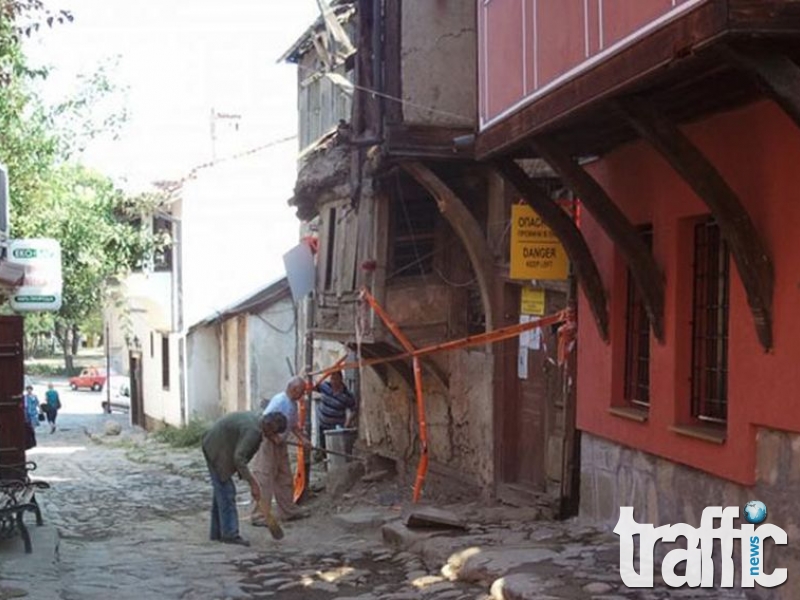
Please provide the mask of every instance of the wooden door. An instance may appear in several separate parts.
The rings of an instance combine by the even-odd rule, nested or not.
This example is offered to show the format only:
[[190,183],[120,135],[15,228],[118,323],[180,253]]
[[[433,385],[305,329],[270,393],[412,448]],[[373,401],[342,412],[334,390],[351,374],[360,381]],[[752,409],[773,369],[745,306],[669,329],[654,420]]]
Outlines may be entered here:
[[22,395],[24,384],[23,329],[23,318],[19,316],[0,316],[0,480],[9,479],[25,479],[25,437],[24,414]]
[[[502,408],[497,414],[502,421],[500,447],[499,490],[501,496],[516,503],[520,493],[543,492],[557,488],[561,477],[561,441],[563,434],[563,403],[557,359],[557,328],[545,327],[536,337],[536,341],[526,345],[527,350],[520,352],[520,338],[509,340],[502,345]],[[505,295],[506,326],[519,322],[521,287],[508,284]],[[545,313],[550,314],[563,308],[567,296],[559,290],[546,290]]]
[[143,403],[142,370],[142,357],[141,352],[135,351],[131,351],[129,356],[130,374],[130,412],[131,424],[145,428],[145,419]]

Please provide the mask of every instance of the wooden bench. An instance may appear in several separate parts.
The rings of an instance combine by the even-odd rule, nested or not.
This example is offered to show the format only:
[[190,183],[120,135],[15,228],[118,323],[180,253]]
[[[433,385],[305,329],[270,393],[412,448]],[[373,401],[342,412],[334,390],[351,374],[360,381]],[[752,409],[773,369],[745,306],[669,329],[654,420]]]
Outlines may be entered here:
[[18,530],[23,540],[26,554],[32,552],[31,538],[24,521],[24,514],[29,511],[35,514],[37,527],[43,525],[42,515],[35,495],[38,490],[49,489],[49,483],[31,480],[26,473],[36,469],[35,463],[26,463],[24,470],[24,479],[7,479],[0,481],[0,538],[12,537]]

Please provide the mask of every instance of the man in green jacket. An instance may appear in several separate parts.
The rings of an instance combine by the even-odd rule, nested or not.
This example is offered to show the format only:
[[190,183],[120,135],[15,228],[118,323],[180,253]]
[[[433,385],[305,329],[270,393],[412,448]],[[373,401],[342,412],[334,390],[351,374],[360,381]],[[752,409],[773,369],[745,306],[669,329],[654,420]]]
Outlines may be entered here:
[[248,467],[248,463],[256,453],[263,439],[279,435],[286,430],[287,424],[285,416],[279,413],[270,413],[263,416],[249,412],[238,412],[228,414],[217,421],[203,437],[202,448],[210,472],[213,489],[213,498],[211,517],[210,539],[227,543],[249,546],[249,542],[240,537],[236,501],[236,487],[232,477],[237,472],[240,478],[248,482],[254,501],[258,502],[261,495],[260,489]]

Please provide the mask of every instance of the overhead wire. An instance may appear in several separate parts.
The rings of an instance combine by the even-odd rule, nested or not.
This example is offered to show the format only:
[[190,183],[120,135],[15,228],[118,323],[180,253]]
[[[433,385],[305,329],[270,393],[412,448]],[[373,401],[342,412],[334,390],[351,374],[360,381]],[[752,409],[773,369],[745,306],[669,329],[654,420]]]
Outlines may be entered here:
[[[353,88],[390,101],[396,102],[402,105],[427,111],[428,112],[456,118],[470,125],[474,124],[474,118],[442,109],[438,109],[385,93],[369,87],[350,82]],[[299,70],[318,74],[321,70],[296,64]]]

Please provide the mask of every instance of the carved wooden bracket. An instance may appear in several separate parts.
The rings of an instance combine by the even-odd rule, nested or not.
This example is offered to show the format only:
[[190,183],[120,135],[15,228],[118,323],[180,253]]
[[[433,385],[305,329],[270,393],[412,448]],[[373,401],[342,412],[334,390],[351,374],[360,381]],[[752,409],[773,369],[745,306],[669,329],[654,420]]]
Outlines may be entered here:
[[526,202],[556,234],[562,243],[571,261],[579,283],[588,301],[601,337],[604,341],[609,342],[609,320],[604,289],[598,269],[590,250],[577,226],[569,215],[542,190],[535,183],[514,160],[507,158],[495,162],[494,166],[504,179],[516,189]]
[[726,46],[720,50],[725,59],[737,68],[753,77],[765,94],[776,102],[793,121],[800,127],[800,67],[787,56],[779,53],[751,52],[746,53]]
[[434,173],[420,162],[404,162],[401,167],[430,193],[436,201],[440,211],[459,237],[466,250],[479,284],[483,304],[486,314],[486,331],[494,330],[497,311],[495,309],[495,277],[494,260],[491,250],[478,222],[456,194]]
[[735,193],[705,155],[682,133],[678,127],[651,103],[641,98],[630,98],[618,103],[631,124],[643,138],[651,144],[705,203],[718,222],[722,236],[726,240],[745,288],[759,341],[767,352],[772,348],[771,311],[774,283],[773,267],[765,246],[746,210]]
[[534,149],[560,176],[567,186],[571,188],[620,251],[630,271],[637,290],[641,298],[655,337],[659,342],[663,343],[664,337],[663,315],[664,311],[664,282],[660,271],[652,255],[637,230],[600,185],[593,179],[590,174],[554,141],[540,137],[535,139],[532,143]]

